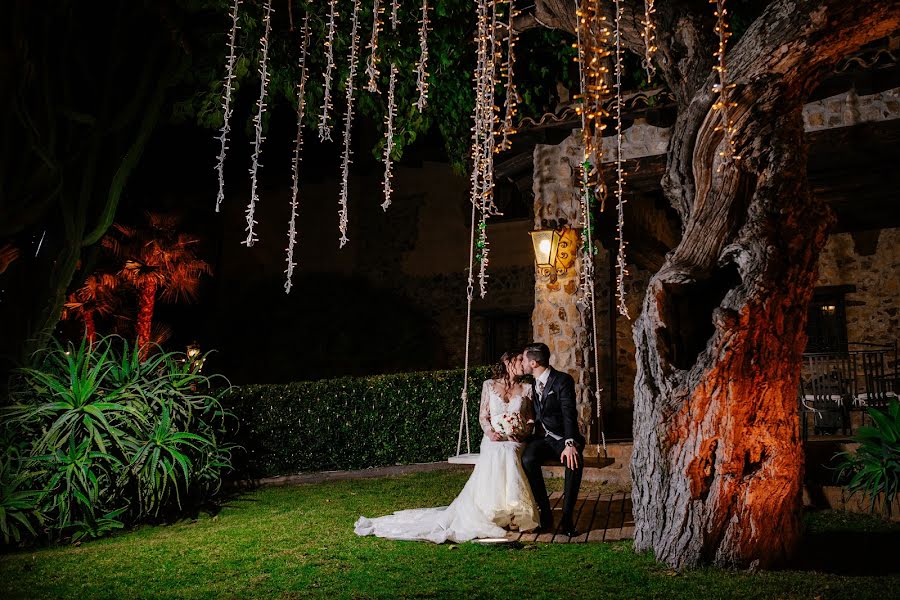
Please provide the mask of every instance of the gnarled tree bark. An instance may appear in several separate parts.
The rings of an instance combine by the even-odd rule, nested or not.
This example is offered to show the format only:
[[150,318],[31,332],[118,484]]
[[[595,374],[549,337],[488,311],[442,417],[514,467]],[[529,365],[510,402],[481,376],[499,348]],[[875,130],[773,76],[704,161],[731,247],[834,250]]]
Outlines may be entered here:
[[[827,209],[809,194],[801,107],[811,91],[843,56],[900,28],[900,4],[887,0],[856,3],[843,0],[773,0],[727,54],[731,99],[739,105],[731,111],[740,162],[718,170],[723,139],[719,112],[712,112],[713,60],[712,14],[706,2],[685,0],[657,3],[660,71],[680,106],[661,186],[682,220],[683,238],[651,281],[634,332],[637,351],[632,478],[637,550],[652,550],[658,559],[678,568],[710,562],[733,567],[770,567],[789,556],[799,541],[803,455],[799,438],[796,394],[808,304],[829,218]],[[534,15],[522,17],[521,28],[540,25],[572,30],[574,4],[560,0],[538,0]],[[639,19],[644,2],[625,0],[625,45],[640,52]]]

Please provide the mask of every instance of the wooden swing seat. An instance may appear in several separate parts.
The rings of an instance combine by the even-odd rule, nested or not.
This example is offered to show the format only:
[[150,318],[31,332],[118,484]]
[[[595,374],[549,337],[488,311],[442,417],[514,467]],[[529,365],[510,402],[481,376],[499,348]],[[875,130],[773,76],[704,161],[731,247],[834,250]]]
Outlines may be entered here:
[[[592,456],[583,458],[584,468],[593,468],[597,469],[609,466],[614,464],[615,460],[609,457]],[[470,453],[449,457],[447,462],[452,464],[473,465],[478,461],[479,453]],[[560,466],[559,461],[552,459],[547,459],[541,466],[549,467]]]

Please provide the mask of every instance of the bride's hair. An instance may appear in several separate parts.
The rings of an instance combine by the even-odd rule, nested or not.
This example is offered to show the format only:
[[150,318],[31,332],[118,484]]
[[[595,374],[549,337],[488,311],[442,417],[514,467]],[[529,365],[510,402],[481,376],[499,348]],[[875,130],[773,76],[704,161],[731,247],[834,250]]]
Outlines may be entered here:
[[507,363],[511,362],[520,353],[515,351],[509,351],[503,353],[496,364],[492,368],[492,377],[495,382],[504,382],[508,390],[516,382],[515,377],[511,376],[507,367]]

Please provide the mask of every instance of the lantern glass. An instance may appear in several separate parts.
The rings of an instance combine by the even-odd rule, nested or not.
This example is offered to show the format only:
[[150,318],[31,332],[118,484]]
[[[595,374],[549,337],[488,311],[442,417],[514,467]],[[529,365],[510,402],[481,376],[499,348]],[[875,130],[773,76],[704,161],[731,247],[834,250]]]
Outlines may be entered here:
[[530,232],[532,239],[535,256],[535,260],[538,267],[549,268],[553,268],[556,258],[560,237],[559,233],[553,230],[538,230]]

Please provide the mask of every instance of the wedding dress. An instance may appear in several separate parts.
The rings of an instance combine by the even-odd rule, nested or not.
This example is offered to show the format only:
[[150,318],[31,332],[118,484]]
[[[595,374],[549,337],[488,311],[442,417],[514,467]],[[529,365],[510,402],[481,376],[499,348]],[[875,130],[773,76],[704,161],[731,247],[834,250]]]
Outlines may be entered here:
[[522,391],[506,401],[494,390],[493,380],[487,380],[483,385],[479,420],[485,433],[481,443],[481,450],[473,472],[462,491],[448,507],[401,510],[386,516],[371,519],[361,516],[353,527],[357,535],[369,535],[398,540],[420,540],[441,543],[448,541],[463,542],[478,538],[504,538],[509,527],[525,531],[538,527],[538,511],[519,459],[525,443],[510,441],[492,441],[486,433],[491,430],[504,431],[504,420],[527,419],[530,412],[530,385],[523,386]]

